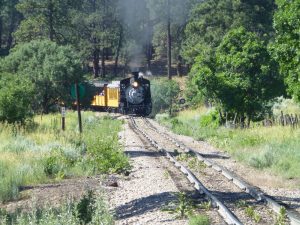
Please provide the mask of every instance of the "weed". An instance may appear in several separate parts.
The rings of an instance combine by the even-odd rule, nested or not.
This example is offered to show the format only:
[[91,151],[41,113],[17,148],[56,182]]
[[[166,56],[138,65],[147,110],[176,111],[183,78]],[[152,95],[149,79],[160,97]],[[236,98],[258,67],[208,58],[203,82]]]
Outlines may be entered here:
[[256,223],[259,223],[261,220],[262,219],[260,215],[256,213],[254,214],[254,218],[253,218]]
[[188,165],[190,168],[200,172],[202,170],[206,168],[206,166],[203,162],[199,161],[196,157],[192,157],[192,159],[191,157],[188,163]]
[[163,175],[165,179],[169,179],[170,178],[170,174],[168,170],[165,170]]
[[182,162],[188,161],[188,160],[190,156],[189,154],[185,153],[179,153],[176,157],[177,160],[180,161],[184,161]]
[[248,206],[248,203],[244,200],[239,200],[236,202],[236,206],[239,208],[244,208]]
[[253,206],[247,206],[245,209],[245,211],[246,215],[252,219],[257,223],[259,223],[261,220],[261,216],[257,213],[255,211]]
[[200,204],[200,208],[203,209],[207,211],[211,209],[212,207],[212,202],[210,201],[206,201],[208,202],[203,202]]
[[164,208],[163,211],[168,211],[169,213],[176,214],[176,218],[185,218],[190,215],[191,215],[195,207],[195,206],[193,203],[184,192],[180,192],[176,194],[177,200],[171,203],[172,204],[167,206],[169,207]]
[[189,219],[189,221],[188,225],[210,225],[210,221],[208,217],[209,216],[203,215],[193,215],[195,216],[191,216]]
[[286,225],[287,223],[287,213],[285,208],[283,207],[281,207],[278,216],[277,214],[275,225]]

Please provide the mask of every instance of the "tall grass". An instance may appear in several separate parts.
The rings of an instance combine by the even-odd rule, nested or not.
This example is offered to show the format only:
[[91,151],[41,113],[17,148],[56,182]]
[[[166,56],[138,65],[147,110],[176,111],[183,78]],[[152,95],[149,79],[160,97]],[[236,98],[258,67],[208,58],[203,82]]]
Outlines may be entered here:
[[300,178],[300,129],[293,129],[289,127],[273,126],[275,127],[263,127],[256,125],[249,129],[232,129],[221,127],[216,127],[214,123],[208,124],[203,123],[202,118],[209,118],[205,116],[210,113],[202,109],[198,110],[188,110],[180,112],[178,116],[174,118],[170,118],[166,115],[161,115],[157,116],[157,120],[161,123],[171,128],[174,132],[188,136],[192,136],[198,140],[208,141],[210,143],[214,146],[227,151],[237,159],[244,162],[253,167],[264,170],[268,170],[283,177],[291,179],[294,178]]
[[67,200],[65,204],[58,208],[52,208],[50,205],[48,208],[40,209],[34,207],[31,212],[23,213],[16,212],[12,214],[8,214],[0,211],[0,225],[26,225],[30,224],[39,225],[52,225],[56,224],[69,225],[77,225],[84,224],[97,225],[101,224],[106,225],[110,225],[114,224],[113,218],[110,214],[103,198],[101,195],[97,196],[90,192],[78,202],[74,202],[71,200]]
[[77,118],[75,113],[71,112],[67,114],[66,122],[67,128],[64,132],[60,130],[60,115],[56,114],[39,117],[34,117],[34,122],[24,127],[17,125],[0,124],[0,201],[6,201],[19,198],[19,188],[25,185],[30,185],[58,180],[65,178],[86,175],[92,175],[97,173],[120,172],[129,168],[129,164],[127,159],[122,152],[117,140],[117,134],[120,129],[122,121],[113,120],[108,117],[96,117],[92,112],[83,112],[83,124],[84,132],[82,136],[78,132]]

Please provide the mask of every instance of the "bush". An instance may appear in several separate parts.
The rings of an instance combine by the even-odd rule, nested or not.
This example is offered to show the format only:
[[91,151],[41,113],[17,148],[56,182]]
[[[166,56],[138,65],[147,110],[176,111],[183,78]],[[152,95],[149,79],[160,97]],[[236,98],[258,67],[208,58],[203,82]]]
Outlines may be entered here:
[[88,224],[92,219],[95,212],[95,202],[96,200],[93,192],[91,191],[87,191],[89,192],[85,195],[83,197],[77,205],[78,218],[84,223],[82,224]]
[[254,155],[251,158],[250,156],[249,164],[254,167],[261,169],[267,168],[272,166],[275,162],[275,157],[274,150],[271,148],[266,149],[268,150],[263,151],[258,154]]
[[6,121],[9,123],[14,123],[19,122],[23,123],[28,118],[32,117],[31,107],[33,95],[33,88],[31,84],[25,79],[17,77],[12,74],[5,74],[1,73],[0,76],[0,121]]
[[88,142],[87,143],[88,148],[87,149],[87,163],[91,166],[92,166],[94,173],[100,173],[98,172],[104,173],[113,172],[121,172],[127,170],[129,167],[128,159],[127,158],[121,150],[115,145],[113,140],[109,138],[106,140],[102,140],[97,136],[92,137],[94,138],[89,138]]
[[179,86],[177,82],[173,80],[169,80],[165,78],[161,78],[163,79],[154,79],[151,81],[151,85],[152,105],[153,105],[152,110],[152,114],[155,115],[160,112],[165,112],[163,111],[169,110],[169,112],[172,112],[172,107],[176,101],[177,98],[180,91],[180,90]]
[[185,96],[188,103],[191,107],[195,107],[195,108],[199,106],[203,105],[204,101],[205,103],[205,98],[203,94],[198,90],[197,86],[194,81],[193,83],[192,74],[190,74],[189,79],[187,83],[186,88],[184,91]]
[[220,119],[219,115],[217,111],[218,110],[211,110],[208,114],[204,115],[203,114],[200,118],[200,125],[201,127],[205,127],[218,128],[219,127],[221,122]]

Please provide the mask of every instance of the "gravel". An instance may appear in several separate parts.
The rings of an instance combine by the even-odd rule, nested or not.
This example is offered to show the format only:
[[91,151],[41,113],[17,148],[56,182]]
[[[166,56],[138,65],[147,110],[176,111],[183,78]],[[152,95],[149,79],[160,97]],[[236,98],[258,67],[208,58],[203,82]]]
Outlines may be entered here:
[[187,224],[187,220],[176,220],[172,214],[161,210],[163,207],[176,199],[175,193],[179,191],[172,179],[166,175],[167,173],[165,168],[160,161],[159,157],[161,157],[159,154],[149,149],[149,145],[143,143],[137,135],[129,128],[128,124],[124,124],[124,130],[120,135],[125,148],[125,152],[130,158],[132,170],[129,176],[119,180],[118,186],[114,192],[112,192],[109,200],[111,208],[115,213],[116,219],[117,219],[116,224],[124,225],[127,224],[144,224],[155,225],[160,224],[177,225],[182,225]]

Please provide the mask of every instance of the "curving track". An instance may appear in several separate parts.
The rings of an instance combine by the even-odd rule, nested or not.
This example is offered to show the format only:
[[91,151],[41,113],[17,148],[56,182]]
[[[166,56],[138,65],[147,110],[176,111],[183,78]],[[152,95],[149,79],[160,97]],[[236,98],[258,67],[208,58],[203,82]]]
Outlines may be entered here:
[[[234,174],[234,173],[228,170],[215,162],[208,159],[208,155],[202,154],[195,150],[186,146],[186,145],[179,141],[173,138],[167,134],[159,130],[146,118],[142,118],[145,123],[146,123],[148,128],[158,133],[171,142],[181,149],[188,153],[191,153],[195,155],[199,161],[203,162],[209,167],[220,173],[239,188],[243,191],[251,195],[255,200],[260,201],[266,203],[269,208],[277,214],[280,214],[281,209],[284,208],[286,209],[286,215],[291,225],[300,225],[300,216],[298,213],[285,208],[283,204],[279,204],[270,197],[255,187],[250,185],[242,179]],[[226,156],[218,155],[220,159],[221,158],[226,158]]]
[[[245,202],[253,208],[255,209],[256,213],[261,219],[259,224],[275,224],[275,217],[272,212],[271,213],[267,206],[268,204],[275,212],[279,212],[281,206],[265,195],[236,176],[236,175],[219,165],[206,158],[208,156],[200,153],[186,146],[182,143],[156,128],[148,119],[142,118],[136,118],[130,117],[130,122],[132,127],[146,138],[158,151],[163,152],[168,159],[187,176],[187,178],[200,193],[205,195],[213,204],[218,210],[220,214],[228,224],[257,224],[254,219],[249,216],[245,211],[246,210],[237,204],[239,202]],[[199,161],[204,163],[206,166],[200,171],[195,168],[189,169],[189,163],[185,162],[179,162],[176,158],[174,152],[175,149],[180,152],[194,155]],[[292,214],[288,213],[291,224],[299,224],[296,217],[294,218]],[[218,157],[225,158],[227,156],[219,155]],[[201,177],[201,181],[197,178]]]

